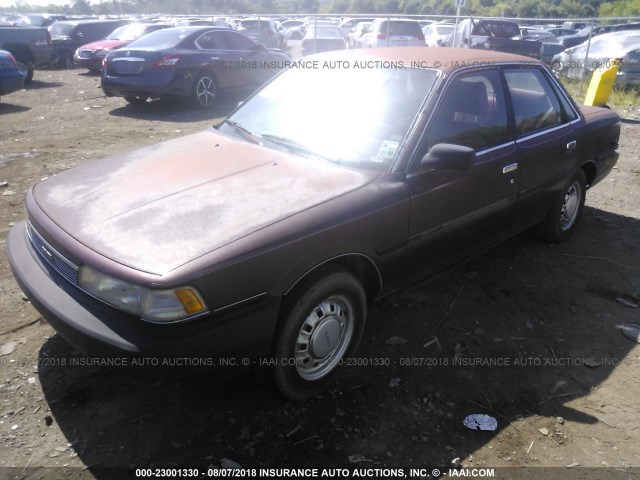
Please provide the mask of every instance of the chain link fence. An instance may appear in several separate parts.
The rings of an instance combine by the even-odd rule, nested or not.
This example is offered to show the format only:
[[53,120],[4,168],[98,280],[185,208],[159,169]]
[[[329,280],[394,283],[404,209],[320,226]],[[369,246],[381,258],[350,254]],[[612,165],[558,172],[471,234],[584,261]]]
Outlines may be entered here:
[[[624,115],[640,119],[640,17],[563,19],[509,18],[479,18],[460,16],[425,16],[371,15],[362,14],[349,16],[323,15],[267,16],[278,20],[281,45],[295,58],[322,51],[344,48],[372,48],[390,46],[412,46],[423,45],[442,48],[445,60],[447,48],[456,47],[494,50],[523,55],[540,59],[551,67],[579,102],[583,99],[594,72],[599,69],[618,69],[609,104]],[[344,43],[336,41],[337,29],[341,30]]]

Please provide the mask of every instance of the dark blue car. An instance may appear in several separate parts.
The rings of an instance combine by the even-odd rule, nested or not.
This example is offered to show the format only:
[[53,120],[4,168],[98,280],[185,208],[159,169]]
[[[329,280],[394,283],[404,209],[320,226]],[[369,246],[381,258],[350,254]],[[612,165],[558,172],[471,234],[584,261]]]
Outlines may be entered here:
[[4,50],[0,50],[0,96],[2,96],[22,89],[26,75],[26,70],[20,69],[12,54]]
[[214,105],[221,91],[229,89],[252,88],[263,84],[285,66],[290,57],[278,49],[269,49],[230,28],[210,27],[176,27],[153,32],[131,43],[125,48],[113,51],[106,55],[102,78],[102,88],[106,96],[119,96],[131,103],[143,103],[150,99],[169,97],[187,97],[197,107],[208,108]]

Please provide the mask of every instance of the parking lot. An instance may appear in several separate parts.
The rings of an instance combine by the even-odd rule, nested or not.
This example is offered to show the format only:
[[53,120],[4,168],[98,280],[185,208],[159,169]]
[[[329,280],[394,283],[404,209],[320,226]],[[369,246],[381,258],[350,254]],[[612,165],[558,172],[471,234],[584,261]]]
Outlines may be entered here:
[[[23,297],[11,274],[5,254],[7,231],[24,216],[24,192],[33,182],[89,161],[201,130],[219,122],[243,97],[227,96],[211,110],[195,110],[179,102],[152,102],[139,106],[101,95],[99,76],[75,69],[38,71],[28,89],[4,97],[0,105],[0,354],[0,478],[119,478],[111,468],[184,467],[204,469],[234,463],[243,467],[376,468],[419,468],[444,472],[458,464],[466,468],[535,467],[555,470],[495,470],[499,478],[542,478],[550,472],[557,478],[636,478],[640,472],[640,419],[638,415],[640,347],[620,333],[622,323],[640,323],[640,131],[639,106],[624,106],[619,163],[613,172],[589,193],[580,229],[570,242],[560,245],[544,245],[525,233],[455,269],[386,300],[371,310],[359,354],[332,390],[305,403],[286,402],[257,375],[231,366],[188,376],[132,367],[104,367],[81,356],[63,341]],[[473,431],[462,424],[469,414],[488,414],[497,420],[497,431]]]

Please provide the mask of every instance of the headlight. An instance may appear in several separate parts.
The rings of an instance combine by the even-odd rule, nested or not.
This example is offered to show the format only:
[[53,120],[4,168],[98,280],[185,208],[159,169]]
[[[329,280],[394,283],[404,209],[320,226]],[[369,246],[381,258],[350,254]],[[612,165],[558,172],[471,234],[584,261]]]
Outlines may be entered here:
[[102,50],[98,50],[95,54],[96,57],[104,57],[109,53],[110,49],[100,49]]
[[144,320],[155,323],[169,323],[184,320],[207,311],[206,304],[200,295],[194,288],[187,286],[170,289],[160,290],[151,289],[113,278],[86,265],[82,265],[79,271],[79,286],[89,294],[106,303],[126,312],[140,316]]

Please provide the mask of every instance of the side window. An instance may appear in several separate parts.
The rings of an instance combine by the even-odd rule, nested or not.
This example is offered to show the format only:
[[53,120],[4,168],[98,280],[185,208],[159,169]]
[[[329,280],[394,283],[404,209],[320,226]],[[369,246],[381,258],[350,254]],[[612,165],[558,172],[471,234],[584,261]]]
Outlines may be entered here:
[[450,143],[470,147],[478,151],[502,144],[509,140],[509,133],[507,111],[501,80],[497,70],[486,70],[480,72],[457,76],[448,86],[427,132],[423,155],[434,145],[440,143]]
[[513,68],[504,71],[513,107],[517,135],[521,137],[542,130],[560,125],[570,119],[571,112],[565,111],[558,98],[555,90],[549,82],[549,80],[540,69],[534,68],[521,69]]
[[225,47],[221,44],[221,40],[219,36],[215,35],[215,32],[207,32],[197,39],[196,43],[200,48],[208,50],[211,49],[222,49]]
[[221,36],[223,36],[228,49],[231,50],[249,50],[255,48],[255,44],[249,39],[240,34],[233,32],[230,31],[226,32],[219,32]]

